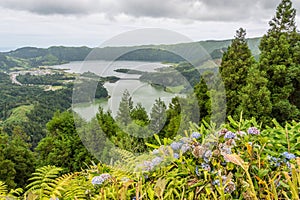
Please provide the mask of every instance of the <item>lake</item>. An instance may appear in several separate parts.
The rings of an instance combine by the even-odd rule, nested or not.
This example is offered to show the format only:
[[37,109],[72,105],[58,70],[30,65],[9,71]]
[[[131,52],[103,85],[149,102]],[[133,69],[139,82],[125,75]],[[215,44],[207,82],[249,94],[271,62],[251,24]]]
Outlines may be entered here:
[[83,104],[79,104],[73,105],[73,110],[86,120],[89,120],[95,116],[98,110],[99,105],[105,109],[103,110],[111,110],[113,115],[116,116],[121,98],[124,91],[127,89],[132,96],[133,101],[135,104],[139,102],[145,107],[148,113],[150,112],[153,105],[156,99],[161,98],[167,105],[172,101],[170,100],[178,94],[174,94],[166,92],[161,88],[154,87],[147,83],[142,82],[134,79],[138,79],[140,75],[119,73],[113,70],[124,68],[148,72],[154,72],[158,68],[169,66],[167,65],[155,62],[126,61],[81,61],[79,62],[73,62],[66,64],[54,66],[53,67],[61,69],[66,69],[67,72],[74,73],[82,73],[90,71],[94,73],[103,77],[110,76],[116,76],[122,78],[131,78],[134,80],[120,80],[114,83],[105,83],[104,86],[107,89],[110,96],[109,100],[97,100],[93,103],[89,104],[87,103]]

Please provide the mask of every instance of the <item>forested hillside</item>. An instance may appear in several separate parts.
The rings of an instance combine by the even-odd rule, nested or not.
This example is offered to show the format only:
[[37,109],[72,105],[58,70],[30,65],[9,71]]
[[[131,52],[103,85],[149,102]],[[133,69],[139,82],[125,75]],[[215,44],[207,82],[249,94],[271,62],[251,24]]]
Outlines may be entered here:
[[[7,73],[0,73],[1,94],[0,111],[0,199],[12,198],[19,199],[147,199],[223,199],[271,199],[300,199],[300,193],[300,48],[300,34],[297,30],[296,22],[296,13],[291,0],[282,0],[278,6],[275,15],[270,21],[268,30],[261,39],[246,40],[246,29],[241,28],[237,30],[233,40],[220,42],[208,41],[201,44],[216,58],[222,55],[221,63],[218,69],[208,67],[199,75],[197,68],[162,49],[137,51],[126,55],[121,59],[127,59],[178,62],[171,67],[188,80],[192,89],[183,96],[174,97],[168,105],[159,97],[148,114],[141,102],[133,102],[132,94],[125,90],[120,101],[116,116],[100,107],[96,116],[89,121],[84,120],[70,109],[73,84],[63,80],[71,79],[68,74],[52,74],[41,78],[26,74],[19,77],[19,81],[37,84],[33,86],[12,84]],[[60,62],[70,61],[75,58],[75,49],[65,49],[61,47],[55,50],[27,48],[1,54],[6,63],[12,57],[15,63],[23,61],[30,65],[49,56]],[[87,71],[84,75],[93,83],[82,81],[74,88],[79,94],[76,102],[90,102],[93,98],[89,92],[89,87],[99,80],[96,92],[99,98],[107,98],[108,94],[103,85],[105,81],[116,80],[116,77],[102,78]],[[125,49],[133,49],[137,47],[108,47],[96,50],[103,53],[98,58],[112,58]],[[156,80],[165,77],[154,72],[141,75],[144,80],[155,84]],[[46,91],[39,85],[43,82],[63,86],[58,90]],[[171,88],[180,87],[174,79],[163,80]],[[161,46],[167,48],[184,48],[192,44]],[[71,53],[63,55],[58,53],[61,48]],[[83,47],[81,56],[91,50]],[[161,74],[169,72],[170,68],[162,68]],[[120,72],[129,73],[125,68]],[[223,113],[227,118],[222,121]]]
[[[181,57],[172,53],[175,49],[175,52],[183,52],[187,49],[192,49],[200,44],[213,59],[220,59],[232,40],[225,40],[223,41],[202,41],[193,43],[189,43],[169,45],[151,45],[128,47],[108,47],[100,48],[78,47],[50,47],[46,49],[31,47],[24,47],[13,51],[0,53],[0,69],[5,70],[16,67],[28,68],[49,65],[55,65],[73,61],[83,61],[92,50],[93,54],[88,59],[107,60],[131,60],[148,61],[171,62],[176,62],[185,61]],[[259,53],[258,45],[259,45],[260,38],[255,38],[251,39],[248,39],[249,46],[253,53],[256,57]]]

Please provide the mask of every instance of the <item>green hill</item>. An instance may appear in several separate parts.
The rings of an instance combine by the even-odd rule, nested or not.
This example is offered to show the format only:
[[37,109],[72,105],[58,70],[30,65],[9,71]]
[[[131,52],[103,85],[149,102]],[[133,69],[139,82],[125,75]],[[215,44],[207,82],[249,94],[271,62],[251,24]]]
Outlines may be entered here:
[[[184,43],[169,45],[147,45],[127,47],[108,47],[100,48],[78,47],[71,47],[55,46],[47,48],[25,47],[17,49],[13,51],[0,53],[0,70],[5,71],[18,67],[25,68],[36,67],[46,65],[54,65],[61,64],[73,61],[83,61],[88,55],[88,59],[95,60],[134,60],[145,61],[168,62],[179,62],[184,60],[183,58],[177,55],[190,56],[193,52],[195,57],[207,56],[209,55],[214,59],[221,58],[223,53],[231,43],[231,40],[209,40],[207,41],[203,41],[188,43]],[[259,53],[258,45],[259,47],[260,38],[252,38],[247,40],[250,48],[254,56],[258,57]],[[199,52],[198,50],[199,44],[203,47],[203,51]]]

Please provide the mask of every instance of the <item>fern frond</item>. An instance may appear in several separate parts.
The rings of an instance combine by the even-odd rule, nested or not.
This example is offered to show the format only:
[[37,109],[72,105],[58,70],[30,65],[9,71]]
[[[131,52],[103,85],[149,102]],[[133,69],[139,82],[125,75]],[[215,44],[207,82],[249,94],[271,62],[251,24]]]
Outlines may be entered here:
[[1,181],[0,182],[0,196],[6,196],[8,191],[7,190],[7,185],[5,185],[5,183]]
[[49,196],[54,199],[57,197],[61,197],[62,196],[62,192],[66,191],[65,190],[65,187],[69,185],[69,183],[75,175],[76,174],[70,173],[69,174],[65,174],[55,179],[56,184],[51,190]]
[[34,174],[33,172],[33,177],[29,179],[29,181],[33,181],[25,188],[30,188],[26,191],[25,196],[30,192],[31,192],[38,195],[41,198],[45,197],[49,197],[49,196],[55,187],[57,186],[58,182],[56,179],[61,171],[64,169],[53,166],[43,166],[45,167],[38,168]]

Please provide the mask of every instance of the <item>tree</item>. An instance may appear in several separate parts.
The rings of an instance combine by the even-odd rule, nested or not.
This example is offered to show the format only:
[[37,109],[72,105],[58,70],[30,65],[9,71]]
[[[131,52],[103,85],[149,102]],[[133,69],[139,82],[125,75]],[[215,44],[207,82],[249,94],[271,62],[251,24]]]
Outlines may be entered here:
[[131,119],[130,113],[133,108],[133,104],[132,97],[130,95],[129,91],[126,89],[123,94],[122,98],[119,105],[119,109],[117,115],[116,120],[121,123],[121,124],[126,126],[127,125],[130,123]]
[[78,127],[75,126],[75,120],[72,113],[68,111],[62,113],[56,112],[52,120],[47,123],[47,136],[40,141],[36,149],[40,159],[39,166],[52,165],[63,167],[65,172],[69,172],[79,170],[87,163],[90,163],[94,158],[87,150],[81,141],[76,129],[82,126],[79,119],[76,124]]
[[239,93],[241,101],[239,107],[237,108],[238,112],[243,112],[243,116],[245,119],[249,119],[253,117],[262,122],[267,123],[271,121],[270,115],[272,110],[272,106],[270,98],[270,92],[267,87],[267,80],[260,72],[257,65],[253,65],[249,70],[248,75],[246,79],[247,85],[244,86]]
[[146,110],[142,105],[141,103],[137,103],[137,104],[132,110],[130,114],[132,119],[134,120],[138,120],[143,122],[143,123],[147,124],[149,120],[148,117],[147,111]]
[[299,84],[298,78],[300,74],[300,68],[296,65],[294,55],[295,57],[295,49],[299,40],[299,35],[296,31],[295,19],[296,11],[292,6],[291,0],[282,0],[278,7],[277,6],[275,17],[269,22],[270,28],[267,33],[263,37],[260,44],[261,55],[260,56],[260,69],[266,76],[268,80],[268,84],[267,86],[271,93],[272,110],[271,117],[275,118],[280,122],[288,121],[294,119],[299,119],[299,109],[291,103],[296,102],[295,97],[298,97],[297,92]]
[[34,171],[35,166],[36,162],[36,157],[34,153],[30,149],[30,145],[25,141],[29,138],[23,131],[20,127],[16,126],[13,130],[11,137],[4,133],[0,133],[0,180],[4,181],[10,188],[20,187],[24,187],[26,184],[28,179]]
[[164,102],[163,102],[160,98],[155,100],[155,104],[153,106],[151,110],[150,116],[151,118],[149,127],[153,132],[158,133],[164,126],[166,122],[167,115],[166,114],[166,106]]
[[[211,73],[206,72],[201,76],[200,81],[194,88],[194,93],[198,101],[199,113],[199,115],[200,121],[204,120],[208,122],[209,120],[210,122],[211,108],[210,96],[208,88],[206,81],[208,78],[213,76],[213,74]],[[204,78],[205,77],[207,78]]]
[[221,64],[220,68],[220,72],[223,80],[226,92],[226,96],[227,106],[226,111],[227,115],[236,116],[240,115],[236,108],[240,105],[241,99],[239,96],[240,91],[246,84],[246,80],[248,73],[249,68],[255,64],[255,60],[251,53],[251,52],[248,46],[245,38],[246,34],[246,30],[241,28],[236,31],[236,35],[234,40],[232,42],[231,46],[229,46],[228,51],[224,53]]

